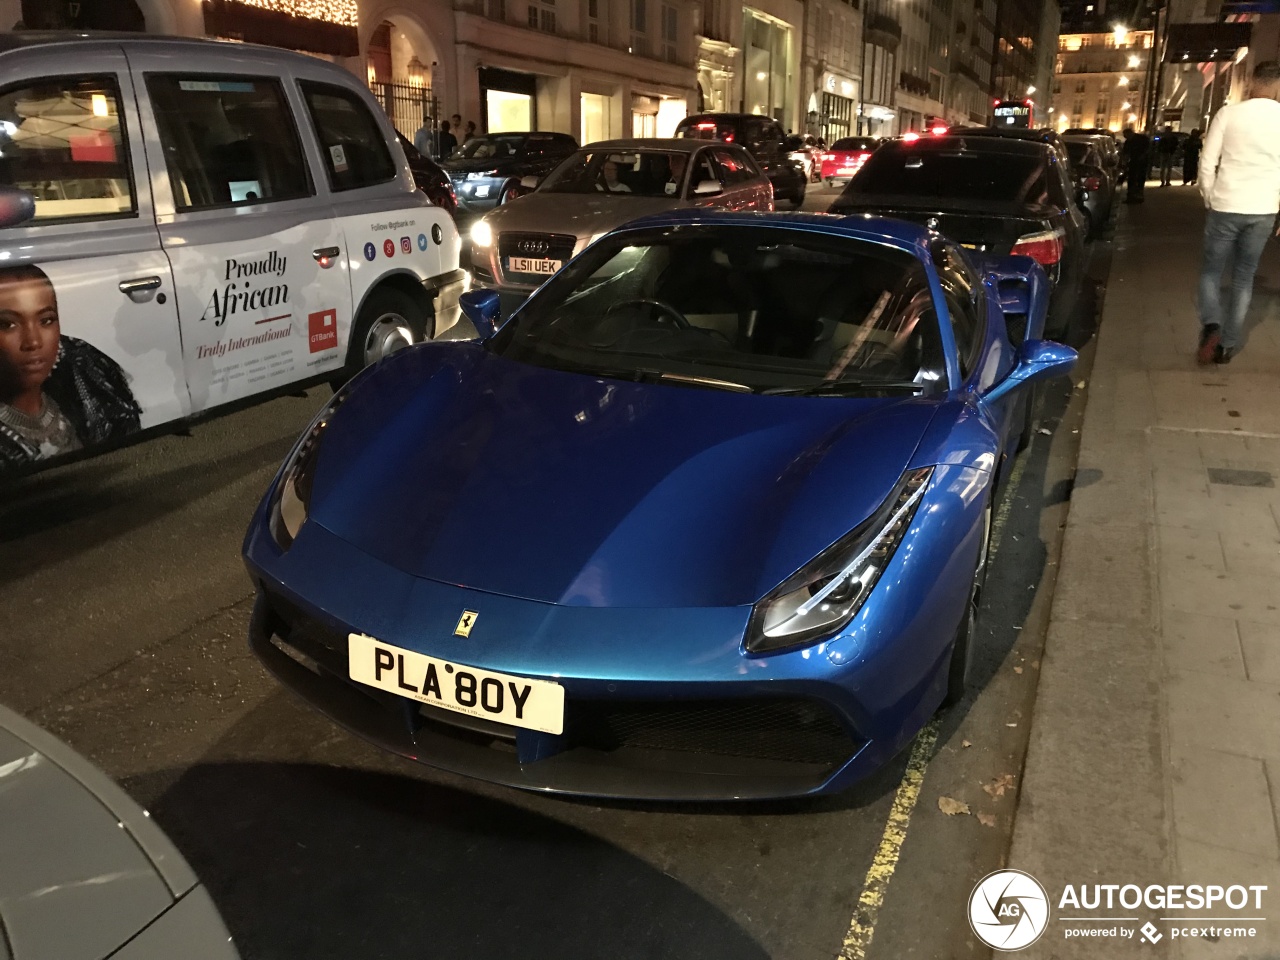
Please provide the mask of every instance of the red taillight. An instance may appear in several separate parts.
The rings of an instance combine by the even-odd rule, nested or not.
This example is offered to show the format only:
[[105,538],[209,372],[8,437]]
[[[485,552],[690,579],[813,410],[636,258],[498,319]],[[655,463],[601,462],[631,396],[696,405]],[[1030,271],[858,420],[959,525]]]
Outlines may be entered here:
[[1085,179],[1084,184],[1085,189],[1092,191],[1100,191],[1102,188],[1102,182],[1100,177],[1089,177]]
[[915,132],[908,132],[902,135],[902,141],[909,143],[915,142],[920,139],[920,135]]
[[932,127],[930,132],[935,136],[941,136],[947,134],[949,129],[947,126],[941,125],[936,125]]
[[1014,244],[1011,255],[1027,256],[1044,266],[1053,266],[1061,260],[1065,242],[1065,232],[1061,229],[1051,231],[1046,231],[1025,235]]

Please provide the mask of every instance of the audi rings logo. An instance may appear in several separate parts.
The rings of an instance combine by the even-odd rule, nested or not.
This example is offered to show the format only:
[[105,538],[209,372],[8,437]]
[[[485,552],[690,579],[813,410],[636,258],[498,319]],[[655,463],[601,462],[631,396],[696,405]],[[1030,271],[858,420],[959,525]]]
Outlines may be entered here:
[[1023,949],[1038,940],[1047,928],[1049,917],[1049,903],[1046,891],[1033,877],[1020,871],[1007,869],[991,873],[976,885],[969,899],[969,920],[974,934],[985,944],[997,950],[1012,951]]
[[541,258],[546,256],[550,248],[550,243],[546,240],[534,239],[520,240],[517,245],[517,249],[519,253],[529,257]]

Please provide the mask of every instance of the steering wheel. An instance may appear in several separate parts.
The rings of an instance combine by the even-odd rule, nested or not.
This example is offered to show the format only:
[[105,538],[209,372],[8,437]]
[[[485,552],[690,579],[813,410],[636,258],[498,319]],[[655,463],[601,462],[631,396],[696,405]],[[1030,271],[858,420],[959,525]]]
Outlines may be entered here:
[[614,303],[605,313],[606,318],[624,307],[636,305],[653,307],[659,310],[666,318],[671,320],[674,327],[683,330],[692,328],[691,324],[684,314],[669,304],[659,300],[648,298],[633,298]]

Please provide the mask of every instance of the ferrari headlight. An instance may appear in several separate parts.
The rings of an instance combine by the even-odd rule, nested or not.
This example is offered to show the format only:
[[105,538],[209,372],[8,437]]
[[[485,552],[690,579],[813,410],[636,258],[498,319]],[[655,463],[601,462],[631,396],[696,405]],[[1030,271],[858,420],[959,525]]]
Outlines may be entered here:
[[308,514],[314,472],[323,435],[334,413],[349,394],[353,380],[339,390],[313,420],[286,460],[277,489],[277,495],[270,512],[270,530],[278,545],[284,550],[291,546]]
[[744,645],[750,653],[763,653],[801,645],[831,636],[848,624],[862,607],[909,528],[934,468],[928,467],[907,471],[883,504],[867,522],[828,549],[756,604],[750,620]]
[[483,247],[487,247],[491,245],[493,239],[492,230],[489,224],[483,220],[479,220],[473,224],[470,232],[471,240],[476,246]]

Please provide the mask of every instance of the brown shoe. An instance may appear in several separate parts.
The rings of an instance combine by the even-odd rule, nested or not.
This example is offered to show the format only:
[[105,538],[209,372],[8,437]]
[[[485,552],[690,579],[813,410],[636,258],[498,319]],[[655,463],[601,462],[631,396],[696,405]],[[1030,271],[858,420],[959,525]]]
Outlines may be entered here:
[[1221,341],[1219,324],[1210,324],[1203,327],[1196,356],[1197,362],[1201,365],[1207,365],[1214,362],[1216,351]]

